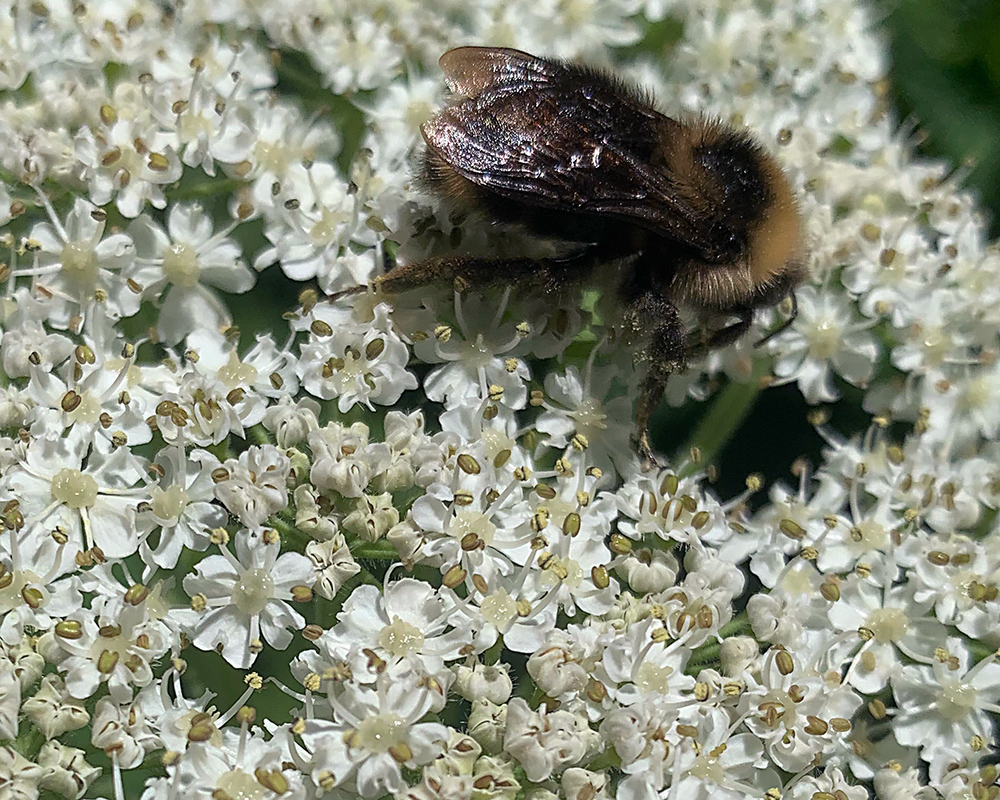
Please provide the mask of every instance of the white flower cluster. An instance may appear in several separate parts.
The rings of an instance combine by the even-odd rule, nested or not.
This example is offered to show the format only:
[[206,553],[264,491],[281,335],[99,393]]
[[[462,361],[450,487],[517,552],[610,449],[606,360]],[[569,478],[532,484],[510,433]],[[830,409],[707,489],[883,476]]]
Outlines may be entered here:
[[[114,3],[1,2],[0,224],[5,255],[0,325],[0,797],[285,798],[432,800],[863,800],[992,800],[1000,791],[992,755],[1000,696],[1000,445],[1000,251],[988,243],[973,202],[940,165],[916,162],[885,105],[885,52],[856,1],[497,0]],[[799,317],[762,352],[747,342],[711,354],[668,387],[671,403],[711,401],[720,385],[754,381],[796,383],[809,403],[833,401],[852,384],[872,423],[854,437],[814,420],[827,445],[821,464],[799,468],[799,486],[774,486],[763,503],[711,495],[697,457],[644,473],[629,444],[642,368],[602,321],[615,298],[535,297],[511,287],[481,296],[437,286],[387,302],[369,295],[331,304],[304,290],[299,309],[264,324],[288,334],[242,343],[225,295],[251,292],[264,268],[331,293],[370,280],[391,250],[404,260],[451,253],[507,253],[530,244],[418,189],[411,180],[419,126],[442,100],[438,55],[470,41],[610,64],[614,46],[639,54],[617,67],[656,92],[671,116],[705,113],[749,125],[778,156],[796,188],[809,231],[810,279],[797,293]],[[652,53],[648,29],[677,33],[668,51]],[[761,316],[755,334],[778,322],[781,310]]]

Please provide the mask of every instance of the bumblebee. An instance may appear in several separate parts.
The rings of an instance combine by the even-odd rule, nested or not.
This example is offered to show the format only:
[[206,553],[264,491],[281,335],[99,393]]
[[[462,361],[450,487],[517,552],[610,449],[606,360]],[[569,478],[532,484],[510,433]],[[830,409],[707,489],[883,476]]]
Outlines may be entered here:
[[[504,284],[546,294],[611,273],[623,308],[625,340],[636,343],[649,366],[636,409],[636,439],[641,457],[652,460],[647,426],[670,374],[683,369],[693,353],[733,343],[749,330],[756,311],[791,296],[805,274],[802,222],[792,188],[776,161],[750,133],[711,119],[675,120],[655,111],[647,96],[605,72],[506,48],[462,47],[446,52],[439,61],[452,94],[450,103],[420,128],[426,144],[421,180],[431,190],[476,206],[498,222],[523,225],[536,234],[572,244],[571,256],[551,259],[449,257],[399,266],[372,281],[378,291],[394,294],[433,283],[451,281],[464,290]],[[708,323],[710,332],[693,341],[678,311],[688,308]],[[367,287],[355,287],[337,296],[361,292]]]

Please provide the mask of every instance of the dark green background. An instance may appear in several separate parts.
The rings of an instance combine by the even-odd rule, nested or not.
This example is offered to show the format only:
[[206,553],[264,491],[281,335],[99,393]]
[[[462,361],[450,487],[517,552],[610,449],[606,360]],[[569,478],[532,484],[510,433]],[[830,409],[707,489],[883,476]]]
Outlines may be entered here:
[[958,164],[970,159],[974,164],[967,184],[979,193],[983,207],[990,217],[992,236],[998,236],[997,211],[1000,206],[1000,148],[996,145],[1000,131],[1000,2],[996,0],[895,0],[875,7],[887,14],[886,23],[891,35],[892,70],[891,77],[900,120],[912,115],[927,138],[919,151]]

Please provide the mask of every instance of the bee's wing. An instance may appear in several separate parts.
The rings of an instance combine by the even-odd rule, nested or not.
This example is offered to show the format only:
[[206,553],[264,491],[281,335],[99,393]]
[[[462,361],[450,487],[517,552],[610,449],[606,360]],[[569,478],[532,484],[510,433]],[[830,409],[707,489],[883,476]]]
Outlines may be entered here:
[[439,59],[448,87],[457,97],[476,98],[482,91],[507,86],[526,86],[530,84],[543,84],[564,73],[566,68],[559,62],[538,58],[522,51],[509,48],[467,47],[450,49]]
[[670,169],[669,148],[684,138],[682,125],[656,112],[645,99],[605,74],[500,48],[460,48],[447,53],[440,59],[453,89],[464,98],[422,126],[423,137],[436,156],[470,182],[522,204],[572,212],[607,215],[640,225],[704,251],[713,245],[700,221],[704,215],[685,201],[682,187],[685,177]]

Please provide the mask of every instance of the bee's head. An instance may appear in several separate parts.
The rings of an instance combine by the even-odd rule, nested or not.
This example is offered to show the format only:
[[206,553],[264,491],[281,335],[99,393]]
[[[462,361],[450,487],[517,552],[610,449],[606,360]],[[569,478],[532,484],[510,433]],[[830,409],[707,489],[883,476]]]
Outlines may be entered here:
[[802,280],[804,252],[801,218],[791,186],[776,160],[746,133],[708,120],[696,126],[685,154],[688,162],[684,175],[691,188],[691,195],[699,198],[706,229],[703,256],[678,270],[672,289],[683,302],[722,311],[736,307],[751,308],[772,304],[788,294]]

